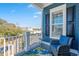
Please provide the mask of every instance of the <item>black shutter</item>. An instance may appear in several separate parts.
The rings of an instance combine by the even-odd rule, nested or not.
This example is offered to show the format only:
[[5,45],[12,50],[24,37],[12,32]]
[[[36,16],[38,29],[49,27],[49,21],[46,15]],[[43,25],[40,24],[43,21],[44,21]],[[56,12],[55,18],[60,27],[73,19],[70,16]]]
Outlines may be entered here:
[[75,18],[74,14],[75,12],[74,8],[75,10],[74,5],[73,7],[67,8],[67,36],[74,37],[75,35],[75,34],[74,31],[75,33],[74,28],[74,16]]
[[49,14],[46,14],[45,17],[46,22],[45,23],[45,35],[48,36],[49,36],[50,32],[49,34],[50,30],[50,19]]

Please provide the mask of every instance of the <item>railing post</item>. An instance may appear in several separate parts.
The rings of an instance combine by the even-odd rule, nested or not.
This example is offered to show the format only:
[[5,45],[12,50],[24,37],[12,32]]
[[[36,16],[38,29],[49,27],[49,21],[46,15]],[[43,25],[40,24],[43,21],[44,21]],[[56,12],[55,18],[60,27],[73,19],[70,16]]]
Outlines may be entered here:
[[24,42],[25,47],[24,45],[24,50],[27,51],[30,49],[30,32],[25,32],[24,34],[24,38],[25,44]]

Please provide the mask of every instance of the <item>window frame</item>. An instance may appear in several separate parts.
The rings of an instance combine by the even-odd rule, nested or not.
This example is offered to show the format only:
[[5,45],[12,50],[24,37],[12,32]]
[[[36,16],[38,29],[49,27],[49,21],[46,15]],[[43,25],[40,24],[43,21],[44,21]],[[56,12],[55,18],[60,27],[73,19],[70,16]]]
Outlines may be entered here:
[[63,30],[62,28],[63,32],[62,30],[62,35],[66,35],[66,4],[62,4],[64,5],[61,5],[57,7],[50,9],[50,38],[57,39],[61,38],[59,37],[53,37],[52,34],[52,26],[53,22],[52,24],[53,16],[52,14],[54,14],[52,13],[57,14],[61,12],[63,13]]

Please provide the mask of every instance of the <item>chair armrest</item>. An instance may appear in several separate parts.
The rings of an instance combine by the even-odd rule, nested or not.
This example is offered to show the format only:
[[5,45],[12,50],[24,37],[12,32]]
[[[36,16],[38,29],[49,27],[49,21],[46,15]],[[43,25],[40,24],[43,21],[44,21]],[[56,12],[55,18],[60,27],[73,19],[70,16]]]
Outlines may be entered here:
[[42,42],[39,42],[50,46],[51,45],[50,41],[51,43],[51,38],[40,38],[40,41]]

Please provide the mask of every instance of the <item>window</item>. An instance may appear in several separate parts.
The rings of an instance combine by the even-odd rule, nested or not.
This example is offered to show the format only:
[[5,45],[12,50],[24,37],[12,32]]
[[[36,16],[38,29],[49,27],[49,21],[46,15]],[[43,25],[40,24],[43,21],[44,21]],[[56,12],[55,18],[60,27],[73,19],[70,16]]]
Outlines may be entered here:
[[66,35],[66,6],[64,5],[57,7],[50,10],[50,37],[55,39],[59,39],[61,35]]
[[52,17],[52,26],[51,24],[52,28],[52,37],[58,37],[62,34],[63,28],[63,14],[61,13],[57,14],[53,14],[55,15]]

